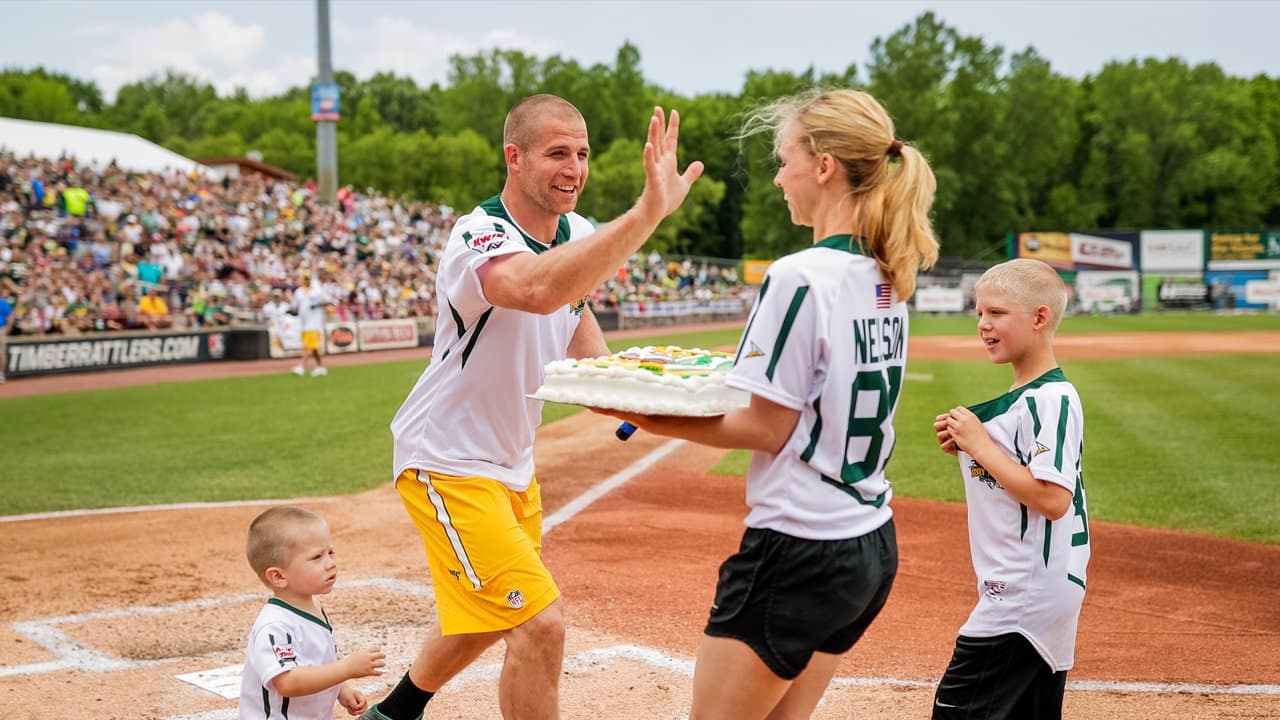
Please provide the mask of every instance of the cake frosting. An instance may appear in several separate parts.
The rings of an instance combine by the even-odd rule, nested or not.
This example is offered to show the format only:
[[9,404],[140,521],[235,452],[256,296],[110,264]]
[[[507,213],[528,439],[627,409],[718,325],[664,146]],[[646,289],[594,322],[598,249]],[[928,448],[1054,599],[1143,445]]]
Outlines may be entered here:
[[654,415],[713,416],[749,404],[750,394],[725,386],[725,378],[735,359],[731,354],[696,348],[646,346],[633,348],[608,356],[554,361],[546,365],[544,383],[534,396],[543,400]]

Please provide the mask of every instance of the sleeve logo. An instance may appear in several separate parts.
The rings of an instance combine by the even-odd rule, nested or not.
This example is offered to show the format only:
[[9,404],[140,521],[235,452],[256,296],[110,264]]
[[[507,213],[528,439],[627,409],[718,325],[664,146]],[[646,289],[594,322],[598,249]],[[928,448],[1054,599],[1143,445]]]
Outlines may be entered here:
[[473,251],[482,254],[488,253],[501,247],[505,244],[507,237],[502,231],[494,229],[475,236],[469,232],[463,232],[462,237],[468,248]]

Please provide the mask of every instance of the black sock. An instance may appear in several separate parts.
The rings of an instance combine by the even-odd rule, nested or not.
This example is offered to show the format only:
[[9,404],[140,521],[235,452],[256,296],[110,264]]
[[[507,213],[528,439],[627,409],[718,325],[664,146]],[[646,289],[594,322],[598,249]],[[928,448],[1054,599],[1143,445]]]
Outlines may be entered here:
[[407,673],[386,698],[376,704],[377,710],[391,720],[416,720],[421,716],[428,701],[433,697],[434,693],[420,689],[414,684]]

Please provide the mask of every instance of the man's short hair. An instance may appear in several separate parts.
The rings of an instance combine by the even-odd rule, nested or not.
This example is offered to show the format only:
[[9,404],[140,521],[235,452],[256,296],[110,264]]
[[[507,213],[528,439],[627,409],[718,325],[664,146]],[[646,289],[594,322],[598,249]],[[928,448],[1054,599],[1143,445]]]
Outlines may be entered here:
[[266,570],[272,567],[284,567],[288,565],[306,529],[325,522],[322,517],[311,511],[295,506],[277,506],[264,511],[251,522],[246,543],[246,555],[250,565],[260,578],[264,578]]
[[524,99],[511,108],[504,122],[503,137],[503,145],[513,144],[524,151],[534,139],[534,134],[539,120],[549,115],[562,120],[577,120],[585,123],[580,111],[571,103],[558,96],[550,94],[537,94]]

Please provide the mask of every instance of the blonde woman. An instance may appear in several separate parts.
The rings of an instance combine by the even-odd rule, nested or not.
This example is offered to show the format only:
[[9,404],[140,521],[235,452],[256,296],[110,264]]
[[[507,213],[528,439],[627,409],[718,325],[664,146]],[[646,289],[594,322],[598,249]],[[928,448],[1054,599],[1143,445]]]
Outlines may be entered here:
[[852,90],[813,91],[777,101],[753,115],[743,134],[772,131],[780,167],[773,181],[783,192],[794,224],[813,228],[813,245],[772,263],[742,337],[728,385],[752,393],[750,406],[713,418],[657,417],[611,413],[647,431],[716,446],[753,450],[746,483],[747,526],[739,551],[724,562],[695,667],[691,720],[810,717],[840,663],[884,606],[897,571],[898,555],[890,502],[893,490],[883,471],[896,441],[893,422],[904,376],[908,330],[907,300],[915,289],[917,272],[936,261],[938,247],[929,218],[936,182],[924,155],[896,138],[891,118],[872,96]]

